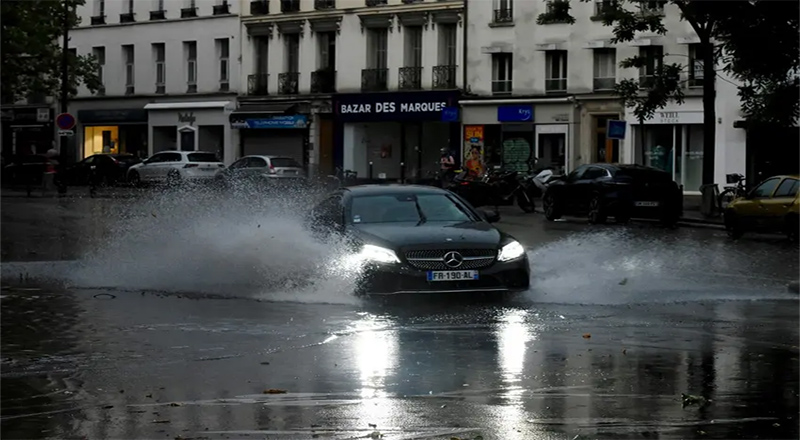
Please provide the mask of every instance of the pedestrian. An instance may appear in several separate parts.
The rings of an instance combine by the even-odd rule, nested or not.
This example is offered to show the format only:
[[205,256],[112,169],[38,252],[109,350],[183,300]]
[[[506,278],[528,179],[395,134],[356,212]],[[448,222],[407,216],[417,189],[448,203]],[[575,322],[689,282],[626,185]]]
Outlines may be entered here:
[[455,162],[454,158],[450,152],[448,148],[441,148],[440,167],[440,182],[443,189],[446,185],[446,182],[452,179],[455,169]]

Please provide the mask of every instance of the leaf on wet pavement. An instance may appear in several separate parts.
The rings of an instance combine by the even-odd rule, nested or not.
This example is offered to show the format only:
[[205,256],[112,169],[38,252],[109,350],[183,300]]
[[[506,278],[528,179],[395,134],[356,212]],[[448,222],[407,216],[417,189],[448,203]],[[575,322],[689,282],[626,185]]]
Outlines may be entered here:
[[703,405],[708,404],[709,400],[702,396],[693,395],[682,393],[681,394],[682,406],[684,407],[694,405]]
[[585,339],[589,339],[591,338],[591,334],[590,333],[586,333],[581,336]]
[[626,285],[628,281],[628,279],[627,278],[623,278],[619,283],[619,285]]
[[170,420],[154,420],[153,423],[156,424],[163,424],[170,423]]
[[276,389],[268,389],[264,391],[263,394],[286,394],[287,392],[286,390]]
[[183,406],[179,403],[174,402],[169,404],[170,407],[178,407]]

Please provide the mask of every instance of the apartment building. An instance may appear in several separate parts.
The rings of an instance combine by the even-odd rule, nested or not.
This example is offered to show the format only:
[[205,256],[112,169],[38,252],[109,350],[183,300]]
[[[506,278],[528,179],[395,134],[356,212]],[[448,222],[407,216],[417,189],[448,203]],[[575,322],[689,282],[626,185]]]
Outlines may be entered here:
[[[681,21],[678,8],[661,1],[643,1],[638,6],[641,13],[661,14],[668,31],[666,35],[644,34],[629,43],[611,44],[612,28],[603,25],[597,16],[610,0],[587,2],[572,1],[570,13],[576,18],[576,24],[558,23],[536,24],[536,18],[548,8],[548,2],[536,0],[468,0],[467,59],[468,72],[467,87],[472,95],[461,101],[465,138],[464,148],[481,152],[486,163],[527,170],[534,159],[540,165],[562,166],[567,172],[582,164],[596,162],[619,162],[651,165],[670,171],[687,192],[698,191],[702,181],[703,148],[702,67],[697,50],[699,40],[689,23]],[[663,55],[666,62],[686,65],[683,81],[686,98],[682,105],[671,103],[641,126],[628,109],[622,108],[612,91],[616,83],[625,78],[637,78],[646,84]],[[745,132],[732,125],[741,117],[735,82],[717,77],[716,181],[724,184],[726,173],[745,172]],[[607,139],[606,130],[608,120],[625,120],[628,127],[624,140]],[[618,62],[638,54],[648,60],[643,69],[621,69]]]
[[304,162],[313,173],[330,174],[337,167],[356,171],[360,177],[395,179],[419,175],[432,168],[441,148],[451,145],[454,150],[459,150],[460,127],[457,108],[463,76],[463,0],[254,0],[243,3],[242,81],[247,84],[246,95],[239,98],[239,108],[232,116],[232,125],[240,131],[239,154],[287,154]]
[[74,141],[77,160],[100,152],[129,153],[147,155],[167,149],[215,151],[228,162],[233,160],[232,144],[237,134],[230,129],[229,114],[236,108],[236,97],[240,88],[239,56],[240,52],[239,2],[223,0],[88,0],[78,11],[82,25],[70,31],[70,49],[82,55],[93,54],[99,61],[103,88],[94,94],[83,87],[70,103],[69,110],[77,119]]

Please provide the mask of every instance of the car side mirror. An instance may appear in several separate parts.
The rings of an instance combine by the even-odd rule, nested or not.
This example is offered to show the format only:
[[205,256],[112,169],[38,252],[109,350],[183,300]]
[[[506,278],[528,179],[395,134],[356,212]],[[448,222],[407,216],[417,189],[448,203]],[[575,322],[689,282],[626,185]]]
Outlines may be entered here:
[[488,223],[495,223],[499,221],[501,217],[499,213],[500,212],[483,210],[482,212],[485,219]]

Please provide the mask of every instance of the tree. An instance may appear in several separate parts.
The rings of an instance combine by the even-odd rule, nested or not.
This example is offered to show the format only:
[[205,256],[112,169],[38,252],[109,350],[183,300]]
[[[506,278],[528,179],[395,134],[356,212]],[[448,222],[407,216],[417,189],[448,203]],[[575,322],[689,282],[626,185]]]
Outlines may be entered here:
[[[78,25],[80,21],[75,9],[86,0],[38,0],[16,1],[0,1],[0,14],[2,18],[1,43],[3,57],[0,79],[2,102],[13,103],[31,95],[58,96],[61,88],[61,68],[63,35],[66,15],[67,25],[72,28]],[[78,85],[83,83],[93,92],[99,89],[102,84],[98,75],[99,65],[93,56],[78,56],[68,51],[68,87],[70,96],[76,95]]]
[[[604,25],[613,27],[612,44],[632,41],[642,31],[663,35],[668,32],[662,21],[663,15],[651,7],[654,3],[675,5],[681,11],[681,19],[689,23],[699,39],[698,54],[702,63],[703,77],[704,142],[703,183],[714,182],[716,113],[714,105],[716,92],[717,65],[722,64],[722,70],[742,83],[739,92],[746,117],[751,120],[787,125],[796,123],[798,112],[798,83],[797,74],[800,70],[798,58],[798,2],[761,0],[739,1],[677,0],[665,1],[611,0],[602,2],[600,17]],[[671,101],[683,103],[682,82],[679,75],[685,67],[680,63],[665,64],[663,58],[656,62],[637,56],[620,61],[621,68],[640,68],[649,62],[652,70],[644,84],[634,79],[621,80],[614,89],[624,106],[630,108],[640,122],[651,117],[655,111],[667,105]],[[576,19],[570,15],[569,0],[550,0],[547,11],[539,16],[538,23],[560,22],[574,24]]]

